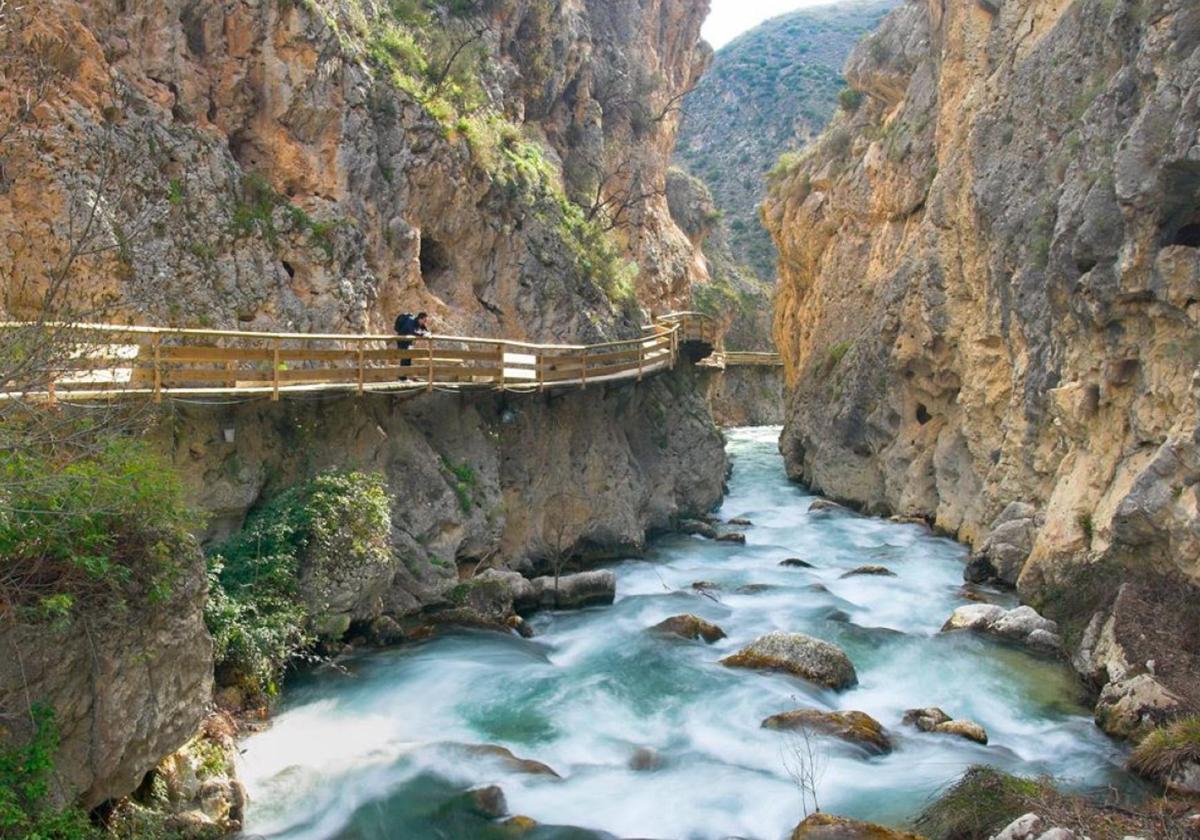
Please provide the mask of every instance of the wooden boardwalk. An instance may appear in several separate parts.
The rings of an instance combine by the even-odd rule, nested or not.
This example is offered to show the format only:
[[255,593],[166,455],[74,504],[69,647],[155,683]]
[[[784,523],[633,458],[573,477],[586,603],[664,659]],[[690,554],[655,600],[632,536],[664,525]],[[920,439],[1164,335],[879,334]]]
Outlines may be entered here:
[[[297,334],[88,324],[46,325],[63,348],[45,385],[35,391],[0,394],[0,399],[31,398],[92,401],[131,397],[162,399],[193,397],[263,396],[275,400],[290,393],[337,392],[354,394],[473,389],[534,391],[640,379],[675,367],[682,352],[695,360],[715,355],[720,367],[732,364],[775,364],[776,354],[726,353],[716,346],[718,329],[712,319],[698,312],[680,312],[657,318],[639,337],[590,345],[560,345],[455,336],[412,337],[409,349],[398,349],[396,335]],[[0,324],[0,330],[33,329],[29,324]]]

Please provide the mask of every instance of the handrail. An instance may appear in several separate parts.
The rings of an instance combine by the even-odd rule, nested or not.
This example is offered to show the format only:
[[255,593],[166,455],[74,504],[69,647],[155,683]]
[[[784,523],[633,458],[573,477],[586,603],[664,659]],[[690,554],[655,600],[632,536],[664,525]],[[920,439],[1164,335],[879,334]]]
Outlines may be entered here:
[[0,399],[69,396],[76,399],[102,399],[143,394],[157,401],[176,395],[264,394],[275,400],[289,392],[341,390],[363,393],[385,391],[481,388],[536,390],[640,378],[675,367],[681,345],[696,346],[693,357],[712,353],[716,343],[716,323],[704,313],[668,313],[643,329],[642,336],[589,344],[540,344],[504,339],[435,335],[427,336],[321,333],[286,333],[134,325],[0,322],[0,329],[60,330],[64,353],[42,390],[0,394]]

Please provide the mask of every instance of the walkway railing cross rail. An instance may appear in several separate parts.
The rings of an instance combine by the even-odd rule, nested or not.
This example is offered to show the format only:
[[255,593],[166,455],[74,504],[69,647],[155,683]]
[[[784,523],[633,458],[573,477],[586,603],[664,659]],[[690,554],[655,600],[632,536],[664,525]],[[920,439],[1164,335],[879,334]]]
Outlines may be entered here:
[[[717,349],[717,324],[703,313],[681,312],[659,317],[639,337],[588,345],[561,345],[456,336],[405,337],[402,349],[396,335],[301,334],[89,324],[45,324],[37,329],[52,330],[61,351],[43,386],[34,391],[0,394],[0,399],[69,397],[78,400],[99,400],[146,395],[155,401],[184,396],[263,395],[275,400],[291,392],[342,391],[357,393],[450,389],[546,390],[644,377],[676,366],[682,345],[698,348],[692,357],[708,355]],[[31,330],[32,324],[0,324],[0,331]]]

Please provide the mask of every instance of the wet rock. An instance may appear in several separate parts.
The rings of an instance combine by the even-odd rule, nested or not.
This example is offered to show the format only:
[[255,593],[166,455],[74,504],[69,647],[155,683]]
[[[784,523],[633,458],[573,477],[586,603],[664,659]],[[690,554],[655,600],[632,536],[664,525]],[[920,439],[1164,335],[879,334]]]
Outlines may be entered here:
[[678,522],[677,529],[680,533],[700,536],[709,539],[717,539],[717,531],[713,525],[704,521],[693,519],[685,519]]
[[933,731],[936,726],[951,721],[951,717],[938,707],[928,707],[907,710],[902,719],[902,724],[914,726],[922,731]]
[[661,633],[674,635],[687,639],[701,639],[710,644],[726,637],[725,633],[720,627],[692,614],[685,614],[669,617],[650,629]]
[[537,828],[538,824],[536,820],[524,815],[516,815],[504,821],[503,825],[519,834],[525,833]]
[[628,765],[631,770],[645,772],[656,770],[662,767],[663,763],[662,757],[657,751],[650,748],[643,747],[637,749],[632,755]]
[[1035,840],[1040,837],[1046,826],[1044,820],[1035,813],[1028,813],[1015,820],[994,837],[993,840]]
[[829,712],[813,709],[800,709],[771,716],[762,721],[762,728],[777,730],[795,730],[806,729],[835,737],[861,747],[874,754],[883,754],[891,751],[892,745],[887,733],[878,721],[861,711]]
[[737,544],[745,544],[746,540],[746,535],[738,532],[729,532],[721,534],[717,537],[717,541],[721,542]]
[[737,594],[758,594],[762,592],[767,591],[773,588],[769,584],[755,583],[739,586],[735,591]]
[[935,725],[932,731],[937,733],[953,735],[985,745],[988,743],[988,736],[985,729],[980,725],[970,720],[952,720]]
[[531,582],[541,606],[562,609],[582,608],[587,606],[612,604],[615,598],[616,586],[615,574],[607,569],[560,576],[556,584],[554,576],[537,577]]
[[791,840],[924,840],[918,835],[891,829],[875,824],[818,812],[807,817],[792,831]]
[[740,651],[720,661],[727,666],[781,671],[839,691],[857,684],[857,674],[848,656],[837,646],[801,633],[789,633],[777,631],[762,636]]
[[735,526],[748,527],[753,525],[753,523],[750,519],[741,517],[736,517],[728,520],[728,524]]
[[708,591],[716,591],[721,589],[720,585],[711,581],[702,580],[700,581],[694,581],[691,585],[691,589],[703,592]]
[[1045,653],[1059,653],[1063,647],[1056,623],[1039,615],[1032,607],[1022,606],[1009,610],[993,604],[972,604],[956,608],[942,628],[943,632],[958,630],[968,630],[998,637],[1021,644],[1035,651]]
[[964,570],[964,579],[975,583],[998,582],[1010,586],[1015,586],[1020,572],[1032,549],[1038,525],[1036,508],[1028,503],[1014,502],[1009,504],[993,522],[988,536],[976,552],[972,554]]
[[547,765],[539,761],[518,757],[510,750],[502,746],[489,744],[456,744],[452,743],[444,745],[452,750],[459,751],[473,758],[491,758],[496,759],[511,770],[530,775],[537,775],[561,778],[559,774]]
[[886,567],[878,565],[864,565],[844,573],[839,577],[844,578],[855,576],[881,576],[894,577],[897,575]]
[[788,558],[780,561],[779,565],[783,567],[798,568],[815,568],[814,564],[799,558]]
[[1140,674],[1108,683],[1101,692],[1094,712],[1097,725],[1111,735],[1126,738],[1134,738],[1167,722],[1179,714],[1184,707],[1181,699],[1162,685],[1151,674]]
[[831,500],[818,498],[813,500],[810,504],[808,511],[814,513],[830,511],[842,511],[847,510],[844,506]]
[[473,789],[467,792],[466,796],[471,810],[482,816],[492,819],[497,819],[508,815],[508,809],[505,795],[500,787],[496,785],[489,786]]
[[899,524],[918,525],[928,529],[930,524],[926,518],[918,515],[894,515],[889,517],[889,521]]

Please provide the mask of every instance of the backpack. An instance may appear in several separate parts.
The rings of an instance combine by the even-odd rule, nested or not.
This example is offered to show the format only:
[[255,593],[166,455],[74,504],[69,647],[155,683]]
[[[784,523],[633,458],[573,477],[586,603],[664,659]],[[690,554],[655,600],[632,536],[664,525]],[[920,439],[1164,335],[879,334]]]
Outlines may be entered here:
[[396,318],[394,325],[394,330],[397,334],[406,335],[414,334],[416,329],[416,319],[414,315],[410,313],[401,313]]

